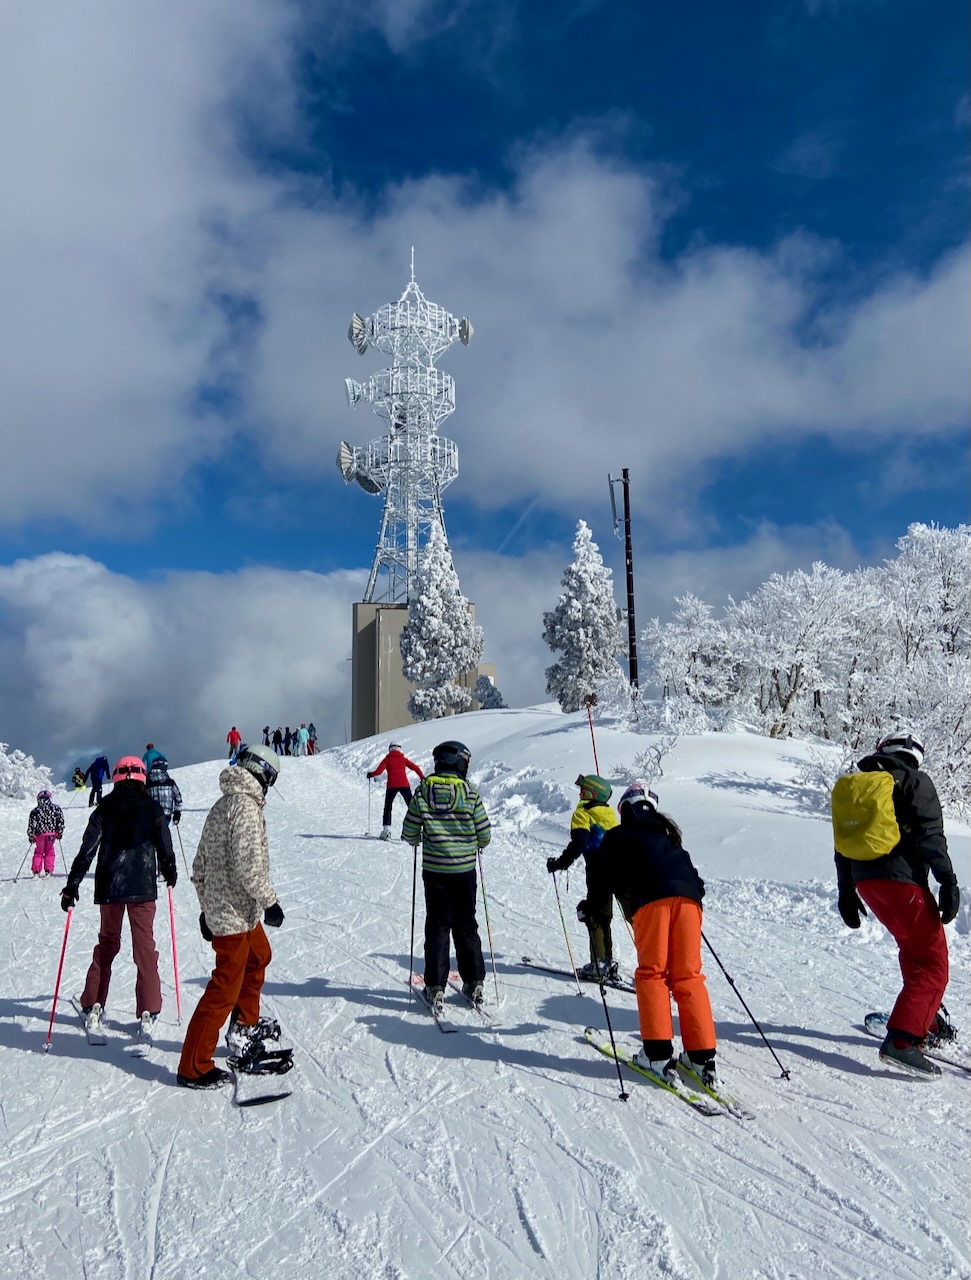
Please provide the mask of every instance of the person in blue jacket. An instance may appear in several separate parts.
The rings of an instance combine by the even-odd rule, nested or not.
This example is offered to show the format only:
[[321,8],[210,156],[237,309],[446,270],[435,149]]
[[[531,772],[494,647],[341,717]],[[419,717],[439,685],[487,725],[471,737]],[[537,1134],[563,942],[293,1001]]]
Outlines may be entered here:
[[111,767],[105,755],[99,755],[91,764],[85,772],[83,776],[85,782],[90,782],[91,790],[88,807],[92,807],[101,802],[103,785],[105,780],[111,772]]

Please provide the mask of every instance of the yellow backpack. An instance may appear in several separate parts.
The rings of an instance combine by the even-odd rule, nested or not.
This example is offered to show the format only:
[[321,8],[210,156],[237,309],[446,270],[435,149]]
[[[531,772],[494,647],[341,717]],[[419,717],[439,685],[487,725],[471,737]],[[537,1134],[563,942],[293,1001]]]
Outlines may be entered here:
[[835,848],[837,852],[853,860],[870,861],[889,854],[900,841],[901,835],[893,805],[894,779],[890,773],[884,771],[848,773],[837,779],[831,793],[831,811]]

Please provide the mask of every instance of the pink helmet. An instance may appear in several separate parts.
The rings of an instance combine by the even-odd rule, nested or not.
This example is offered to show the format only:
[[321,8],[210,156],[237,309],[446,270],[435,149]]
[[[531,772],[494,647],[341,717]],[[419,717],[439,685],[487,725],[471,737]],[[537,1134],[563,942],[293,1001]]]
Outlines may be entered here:
[[114,767],[112,773],[112,782],[117,783],[132,780],[146,783],[146,772],[144,763],[139,757],[131,756],[119,758]]

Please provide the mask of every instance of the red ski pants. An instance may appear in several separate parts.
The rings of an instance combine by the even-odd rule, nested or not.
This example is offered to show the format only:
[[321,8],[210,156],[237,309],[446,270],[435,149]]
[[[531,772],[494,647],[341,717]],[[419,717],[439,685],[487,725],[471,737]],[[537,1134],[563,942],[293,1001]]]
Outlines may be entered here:
[[156,910],[155,900],[137,903],[113,903],[100,905],[101,920],[99,934],[80,999],[84,1007],[97,1003],[105,1007],[110,984],[112,964],[120,950],[123,920],[127,911],[131,931],[133,959],[136,967],[135,1012],[138,1017],[145,1011],[158,1014],[163,1007],[153,926]]
[[701,937],[702,911],[700,903],[684,897],[670,897],[646,904],[636,911],[632,920],[638,963],[634,976],[641,1039],[645,1041],[671,1040],[673,1032],[671,995],[677,1004],[683,1048],[688,1051],[716,1049],[716,1035],[705,978],[701,971]]
[[272,956],[270,945],[261,923],[247,933],[214,937],[212,944],[216,957],[216,964],[206,989],[196,1007],[188,1026],[178,1069],[179,1074],[195,1079],[215,1067],[213,1058],[221,1029],[234,1010],[238,1008],[238,1020],[245,1025],[254,1025],[260,1017],[260,996],[266,968]]
[[855,884],[858,894],[875,916],[889,931],[898,945],[898,957],[903,983],[889,1020],[888,1028],[922,1039],[928,1031],[941,1004],[949,979],[948,951],[945,933],[935,899],[927,886],[884,880],[864,880]]

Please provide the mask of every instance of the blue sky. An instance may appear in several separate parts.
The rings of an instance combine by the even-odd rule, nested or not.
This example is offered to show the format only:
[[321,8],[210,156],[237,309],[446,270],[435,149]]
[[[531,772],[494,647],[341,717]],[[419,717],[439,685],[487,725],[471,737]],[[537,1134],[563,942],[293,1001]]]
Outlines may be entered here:
[[[186,758],[203,758],[223,721],[316,719],[343,736],[350,602],[360,595],[377,536],[381,502],[345,486],[333,462],[341,438],[360,444],[383,433],[378,418],[345,406],[342,381],[382,367],[374,351],[360,359],[345,338],[348,316],[396,299],[407,283],[411,245],[425,295],[475,323],[475,339],[441,361],[456,380],[458,409],[444,430],[460,444],[461,476],[446,494],[446,520],[464,590],[475,600],[501,687],[513,703],[543,700],[541,611],[554,605],[577,519],[585,519],[621,581],[623,553],[612,535],[606,473],[631,468],[639,620],[670,611],[675,594],[690,589],[716,603],[818,558],[845,568],[883,559],[912,521],[968,521],[968,19],[963,7],[857,0],[727,6],[394,2],[262,5],[218,0],[200,9],[184,0],[158,15],[121,4],[8,11],[0,54],[0,141],[6,177],[0,399],[8,447],[0,488],[0,612],[6,625],[3,737],[53,759],[127,733],[166,736]],[[281,648],[269,671],[258,655],[264,633]],[[123,687],[107,653],[125,655]]]

